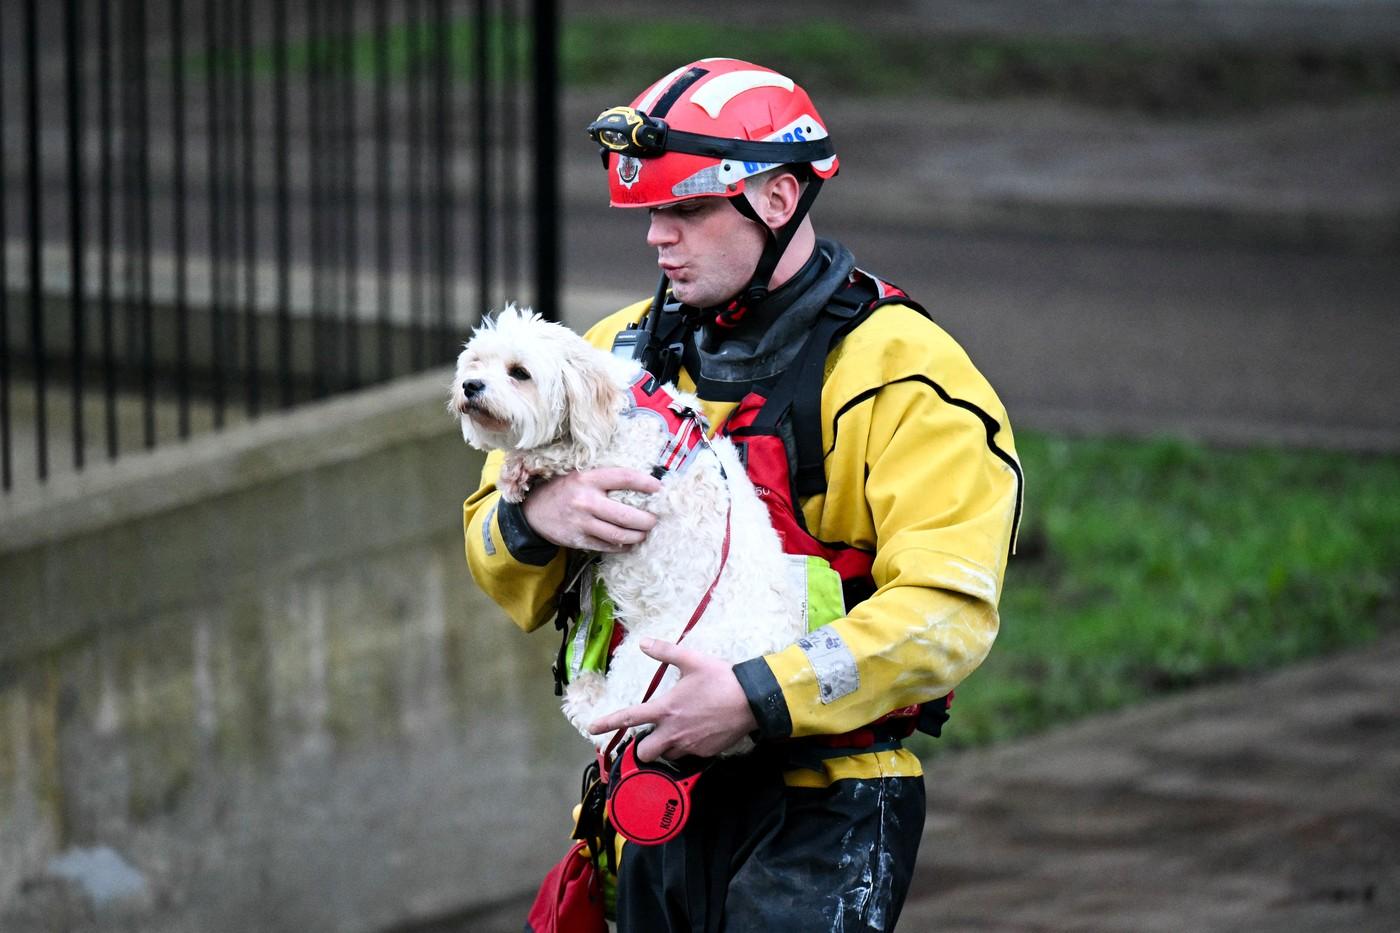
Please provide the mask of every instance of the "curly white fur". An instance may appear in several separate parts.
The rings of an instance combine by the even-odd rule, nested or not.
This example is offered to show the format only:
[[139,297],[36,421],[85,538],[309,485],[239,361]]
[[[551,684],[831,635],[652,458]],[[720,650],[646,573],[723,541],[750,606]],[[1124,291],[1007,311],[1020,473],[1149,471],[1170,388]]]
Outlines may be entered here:
[[[644,636],[675,642],[718,570],[727,509],[732,502],[730,554],[706,612],[683,641],[687,647],[735,662],[785,648],[803,634],[805,594],[800,592],[767,513],[728,439],[715,438],[684,472],[665,476],[660,493],[614,492],[615,499],[652,512],[659,520],[643,542],[628,552],[601,555],[598,569],[626,632],[605,675],[583,674],[569,684],[562,707],[569,721],[600,748],[612,737],[588,735],[587,726],[604,714],[639,703],[659,664],[639,651]],[[533,482],[571,471],[613,466],[649,472],[669,435],[657,417],[627,417],[632,405],[629,386],[640,371],[638,365],[597,349],[566,328],[512,305],[477,330],[458,358],[449,409],[460,418],[464,439],[475,448],[506,452],[498,488],[508,501],[521,501]],[[674,399],[699,410],[698,400],[667,386]],[[679,675],[672,667],[660,685],[658,695],[673,685]],[[746,739],[726,753],[739,753],[751,746]]]

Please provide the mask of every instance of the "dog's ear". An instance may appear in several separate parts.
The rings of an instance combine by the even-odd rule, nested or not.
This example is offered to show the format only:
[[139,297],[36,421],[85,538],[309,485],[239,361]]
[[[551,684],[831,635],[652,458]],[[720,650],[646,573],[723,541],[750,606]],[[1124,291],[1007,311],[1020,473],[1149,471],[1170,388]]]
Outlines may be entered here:
[[617,412],[622,391],[613,379],[606,365],[607,359],[591,346],[583,345],[576,352],[570,353],[563,368],[563,386],[567,404],[567,432],[575,444],[587,451],[587,459],[591,460],[610,440],[617,424]]

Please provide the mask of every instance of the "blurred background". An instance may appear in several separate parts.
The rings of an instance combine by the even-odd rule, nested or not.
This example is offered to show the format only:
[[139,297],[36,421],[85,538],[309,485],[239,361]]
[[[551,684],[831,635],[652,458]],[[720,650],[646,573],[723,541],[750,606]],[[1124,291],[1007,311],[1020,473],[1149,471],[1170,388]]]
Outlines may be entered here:
[[[583,126],[678,65],[711,54],[747,58],[788,73],[808,89],[831,129],[843,166],[813,209],[818,232],[849,245],[861,265],[906,288],[968,351],[1008,406],[1027,479],[1027,511],[993,656],[960,690],[946,738],[920,746],[937,789],[922,869],[903,929],[1381,929],[1400,907],[1400,845],[1394,700],[1400,591],[1400,156],[1400,4],[1391,0],[1022,0],[657,4],[480,0],[0,0],[0,930],[515,930],[539,877],[562,854],[586,744],[565,726],[550,689],[553,634],[521,635],[473,588],[461,555],[460,506],[482,466],[443,410],[451,358],[483,312],[518,300],[581,329],[655,287],[644,214],[608,210],[604,175]],[[1027,792],[1056,753],[1068,799]],[[1111,863],[1121,904],[1088,894]],[[1175,897],[1141,888],[1169,876]]]

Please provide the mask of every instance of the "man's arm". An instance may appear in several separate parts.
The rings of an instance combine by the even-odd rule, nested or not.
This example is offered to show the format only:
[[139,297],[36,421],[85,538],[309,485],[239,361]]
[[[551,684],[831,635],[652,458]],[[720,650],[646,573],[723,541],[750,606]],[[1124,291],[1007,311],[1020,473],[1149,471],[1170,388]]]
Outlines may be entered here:
[[565,557],[562,549],[537,535],[525,520],[521,507],[503,501],[495,485],[502,459],[500,451],[487,456],[479,487],[464,503],[463,511],[466,559],[471,573],[478,586],[500,606],[517,626],[530,632],[548,620],[558,588],[563,582]]
[[1020,508],[1021,476],[1004,410],[991,389],[949,336],[914,312],[890,307],[856,330],[842,343],[822,397],[828,492],[803,504],[805,517],[815,536],[874,550],[875,594],[814,635],[781,651],[734,667],[765,737],[842,733],[868,724],[891,710],[944,696],[984,660],[999,629],[997,602]]
[[[712,754],[754,731],[764,738],[839,733],[862,727],[891,710],[944,696],[984,660],[998,631],[997,599],[1020,504],[1020,475],[1005,414],[990,388],[946,335],[912,327],[912,334],[946,343],[897,353],[886,346],[878,352],[892,361],[882,389],[843,415],[839,431],[827,431],[829,490],[804,510],[808,524],[823,540],[842,540],[874,548],[877,593],[823,631],[824,637],[733,666],[682,647],[658,644],[646,652],[659,660],[678,659],[681,678],[668,693],[598,720],[594,734],[645,724],[656,726],[638,748],[639,759]],[[854,371],[869,381],[871,348],[854,341],[844,367],[832,373],[835,381]],[[905,375],[932,373],[961,394],[955,396],[943,385]],[[838,388],[832,399],[850,399],[865,393]],[[840,403],[828,405],[831,422]]]

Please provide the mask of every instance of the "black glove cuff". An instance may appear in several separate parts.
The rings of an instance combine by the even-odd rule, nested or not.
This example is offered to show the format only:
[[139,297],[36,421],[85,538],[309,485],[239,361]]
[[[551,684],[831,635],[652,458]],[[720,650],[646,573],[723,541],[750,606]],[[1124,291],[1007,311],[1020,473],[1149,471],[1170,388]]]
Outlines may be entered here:
[[559,547],[540,536],[529,524],[525,518],[522,504],[505,501],[502,497],[497,504],[497,521],[504,544],[514,559],[521,563],[533,566],[543,566],[551,562],[559,551]]
[[767,663],[760,657],[741,662],[733,666],[733,670],[745,694],[758,726],[752,736],[758,741],[790,737],[792,730],[792,724],[784,695]]

